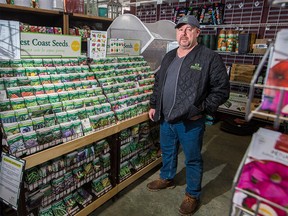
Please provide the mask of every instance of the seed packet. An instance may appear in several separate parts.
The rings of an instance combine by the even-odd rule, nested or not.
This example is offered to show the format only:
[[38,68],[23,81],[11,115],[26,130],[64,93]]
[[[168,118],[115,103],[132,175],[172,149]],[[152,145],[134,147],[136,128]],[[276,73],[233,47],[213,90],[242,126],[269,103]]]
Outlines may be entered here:
[[85,97],[84,102],[85,107],[88,107],[93,105],[92,102],[91,98],[86,98]]
[[62,103],[60,102],[56,102],[58,103],[53,103],[51,104],[52,108],[51,106],[52,112],[53,113],[59,113],[63,111],[62,107]]
[[72,59],[68,59],[70,60],[70,64],[71,66],[75,66],[79,65],[78,58],[70,58]]
[[[91,82],[89,81],[81,81],[82,87],[84,89],[92,88]],[[81,77],[81,74],[80,75]]]
[[68,74],[76,73],[75,68],[74,70],[74,66],[65,66],[66,72]]
[[115,101],[114,94],[115,93],[111,93],[106,95],[108,100],[110,103],[114,101]]
[[42,95],[37,95],[36,98],[38,105],[48,104],[49,103],[49,99],[48,95],[44,94]]
[[31,131],[31,132],[24,133],[22,136],[23,138],[24,144],[27,149],[33,147],[37,146],[38,145],[37,136],[36,132],[35,131]]
[[33,86],[34,88],[34,92],[36,96],[41,95],[45,93],[44,90],[43,86],[41,85],[36,85],[38,86]]
[[78,110],[68,110],[67,113],[67,117],[68,121],[74,121],[79,119],[78,116]]
[[0,68],[0,76],[3,77],[13,77],[14,76],[14,72],[13,68]]
[[58,74],[58,72],[55,67],[46,67],[46,74],[49,75],[54,75]]
[[35,131],[45,127],[44,117],[43,119],[43,117],[39,117],[37,118],[32,118],[33,129],[35,130]]
[[43,88],[46,94],[55,93],[54,84],[47,84],[43,85]]
[[86,89],[86,97],[91,97],[95,96],[95,92],[94,89],[90,88],[91,89]]
[[62,61],[63,66],[70,66],[70,60],[66,58],[63,58]]
[[72,90],[68,92],[69,96],[69,99],[72,100],[79,99],[79,95],[78,90]]
[[33,66],[36,67],[42,67],[43,65],[42,59],[34,59],[33,62]]
[[87,135],[91,133],[92,131],[93,133],[92,125],[91,127],[90,119],[88,118],[84,118],[86,119],[82,119],[81,121],[83,132],[86,136]]
[[106,112],[104,113],[109,112],[111,111],[111,107],[109,103],[103,103],[105,104],[101,104],[103,112]]
[[2,78],[0,78],[0,91],[3,90],[5,90],[4,79]]
[[[43,208],[40,208],[39,211],[39,216],[48,216],[49,214],[49,216],[53,215],[52,206],[50,205],[47,206]],[[44,192],[44,196],[45,198],[45,194]]]
[[82,72],[84,73],[80,73],[79,76],[80,81],[85,81],[86,79],[86,72]]
[[19,109],[15,112],[15,116],[18,122],[28,120],[29,118],[28,110],[26,108],[24,109]]
[[10,67],[10,60],[5,60],[1,59],[0,62],[0,68],[6,68]]
[[41,76],[49,75],[50,73],[46,67],[35,67],[36,70],[38,75]]
[[52,114],[52,105],[50,104],[42,104],[44,105],[40,105],[41,115],[41,116],[45,115]]
[[32,86],[22,86],[20,87],[21,95],[22,97],[33,96],[34,96],[35,92],[34,94],[34,87]]
[[22,66],[25,67],[33,67],[34,65],[34,60],[32,59],[22,59]]
[[81,66],[74,66],[75,73],[79,74],[82,73],[82,69]]
[[39,106],[34,106],[30,107],[27,107],[27,108],[30,118],[39,117],[42,115],[41,107]]
[[56,84],[62,84],[61,79],[61,75],[57,74],[54,75],[50,77],[51,79],[51,83]]
[[49,114],[51,115],[45,115],[44,118],[45,127],[47,127],[54,126],[56,123],[56,116],[53,114]]
[[95,113],[95,109],[94,106],[90,106],[92,107],[86,107],[85,110],[86,108],[86,113],[89,118],[89,116],[93,116],[97,113]]
[[62,137],[62,135],[60,125],[54,125],[56,126],[52,126],[50,127],[51,131],[52,135],[53,133],[53,140],[55,143],[56,144],[62,143],[63,142]]
[[19,122],[19,127],[20,131],[22,134],[33,131],[33,125],[32,120],[25,120],[27,121],[23,121]]
[[69,141],[71,140],[74,133],[73,128],[73,123],[71,122],[65,122],[67,123],[62,123],[61,122],[60,127],[62,134],[63,142]]
[[24,66],[22,64],[22,60],[18,59],[20,60],[16,59],[18,60],[10,60],[10,66],[13,68],[18,68]]
[[11,88],[7,88],[7,97],[10,98],[17,98],[21,97],[21,91],[19,87],[15,87]]
[[84,107],[84,103],[83,99],[77,99],[73,101],[74,107],[74,109],[79,109]]
[[94,112],[96,115],[100,115],[102,112],[103,114],[102,105],[97,105],[92,107],[94,107]]
[[65,87],[63,83],[56,83],[58,84],[54,84],[55,93],[56,91],[57,93],[65,91]]
[[82,89],[82,85],[81,81],[78,81],[74,82],[74,83],[76,91],[77,90],[81,90]]
[[[107,100],[105,96],[103,95],[99,95],[98,98],[99,103],[102,104],[107,102]],[[93,102],[94,102],[94,101],[93,100]]]
[[35,77],[32,76],[30,77],[28,77],[29,83],[32,87],[33,86],[41,85],[41,84],[40,80],[38,76],[33,76]]
[[56,115],[57,122],[58,124],[68,122],[68,119],[67,112],[60,112],[62,113],[58,113],[54,114]]
[[25,68],[25,72],[26,76],[38,76],[38,75],[37,71],[35,67],[31,67],[29,68]]
[[82,109],[78,109],[78,118],[82,120],[86,118],[87,118],[86,109],[84,108],[80,108]]
[[15,77],[9,77],[8,79],[8,77],[1,80],[5,83],[5,87],[6,89],[9,88],[17,87],[18,85],[18,79]]
[[59,92],[58,95],[61,102],[69,100],[69,96],[68,92],[64,91],[65,92]]
[[21,67],[19,68],[13,68],[13,72],[14,76],[18,77],[22,77],[26,76],[26,72],[25,68]]
[[50,104],[51,103],[61,102],[60,101],[60,100],[57,93],[52,93],[54,94],[49,94],[48,96]]
[[74,74],[70,74],[70,76],[71,82],[75,82],[80,81],[80,75],[76,73]]
[[41,129],[40,129],[36,131],[38,143],[39,145],[43,145],[47,143],[49,144],[49,143],[53,141],[54,138],[52,132],[50,128],[43,128]]
[[77,120],[73,122],[74,140],[75,139],[83,136],[83,134],[82,125],[80,120]]
[[60,66],[62,66],[62,59],[52,59],[53,64],[55,67]]
[[43,66],[46,67],[52,67],[53,65],[53,60],[51,59],[43,59]]
[[100,104],[99,99],[99,97],[95,96],[97,97],[93,97],[89,98],[91,99],[92,106],[99,105]]
[[7,123],[12,123],[17,122],[16,116],[15,115],[15,111],[13,110],[9,111],[6,111],[0,112],[0,115],[2,124]]
[[67,74],[66,67],[64,66],[59,66],[55,67],[55,68],[57,72],[57,74],[61,75],[62,74]]
[[68,101],[64,101],[62,102],[63,106],[63,107],[66,111],[71,110],[75,109],[74,108],[74,104],[73,101],[69,100]]
[[[72,192],[71,194],[70,194],[65,197],[64,197],[63,201],[65,205],[66,211],[67,211],[69,215],[74,215],[80,210],[74,197],[73,196]],[[66,181],[64,176],[65,186],[66,188]],[[71,178],[69,179],[73,179],[72,173],[71,174]],[[71,186],[67,188],[69,188],[73,185],[69,185]]]
[[24,98],[16,98],[12,100],[10,100],[11,105],[13,110],[22,109],[26,107],[25,105]]
[[79,58],[78,56],[78,61],[79,65],[83,66],[81,65],[87,65],[88,63],[87,57],[82,56],[84,57],[82,57],[81,55]]
[[12,109],[11,104],[9,99],[5,99],[1,101],[0,102],[0,111],[2,112],[3,111],[7,111]]
[[82,90],[78,90],[79,99],[83,99],[87,98],[86,90],[84,89],[80,89]]
[[25,150],[24,142],[23,141],[22,134],[17,134],[12,136],[11,136],[7,138],[7,143],[9,147],[9,153],[11,154],[15,154],[17,152]]
[[73,82],[66,82],[64,83],[65,89],[66,91],[70,91],[75,90],[75,86]]
[[81,71],[84,73],[91,71],[89,70],[89,66],[87,65],[82,65],[81,67]]

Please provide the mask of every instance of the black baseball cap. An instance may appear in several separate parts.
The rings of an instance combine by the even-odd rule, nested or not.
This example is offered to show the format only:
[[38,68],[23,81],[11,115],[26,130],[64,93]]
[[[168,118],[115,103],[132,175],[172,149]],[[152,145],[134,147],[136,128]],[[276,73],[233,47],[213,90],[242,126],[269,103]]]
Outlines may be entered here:
[[192,26],[194,26],[198,28],[200,28],[200,25],[198,21],[195,16],[190,15],[186,15],[186,16],[181,17],[175,27],[176,28],[178,28],[184,24],[188,24]]

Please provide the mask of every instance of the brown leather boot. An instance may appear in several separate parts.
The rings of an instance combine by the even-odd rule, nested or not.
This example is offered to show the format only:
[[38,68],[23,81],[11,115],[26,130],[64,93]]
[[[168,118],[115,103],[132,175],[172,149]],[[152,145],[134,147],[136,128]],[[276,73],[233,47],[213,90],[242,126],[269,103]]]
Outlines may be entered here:
[[176,187],[173,180],[168,180],[159,179],[155,180],[147,184],[147,189],[150,191],[157,191],[168,188],[168,189],[172,189]]
[[197,209],[199,202],[198,200],[187,193],[186,193],[179,210],[179,214],[182,216],[190,216],[194,214],[194,213]]

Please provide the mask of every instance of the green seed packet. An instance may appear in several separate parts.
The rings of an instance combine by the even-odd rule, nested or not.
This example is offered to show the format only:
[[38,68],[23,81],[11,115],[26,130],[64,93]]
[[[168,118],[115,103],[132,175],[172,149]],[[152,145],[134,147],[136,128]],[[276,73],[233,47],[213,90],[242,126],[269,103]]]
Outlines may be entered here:
[[52,93],[54,94],[49,94],[48,96],[50,104],[51,103],[61,102],[60,101],[60,100],[58,96],[58,93]]
[[43,88],[46,94],[56,93],[55,92],[54,84],[46,84],[42,86],[44,87]]
[[38,105],[48,104],[49,103],[49,99],[48,95],[44,94],[42,95],[37,95],[36,98]]
[[74,102],[70,100],[66,101],[64,101],[62,102],[63,106],[63,107],[66,111],[71,110],[75,109],[74,108]]
[[97,115],[99,115],[104,112],[102,110],[102,105],[97,105],[95,106],[94,107],[94,113]]
[[56,116],[53,114],[49,114],[51,115],[45,115],[44,118],[45,126],[47,127],[54,126],[56,123]]
[[0,78],[0,90],[5,90],[4,79],[2,78]]
[[79,119],[83,120],[83,119],[87,118],[86,109],[84,108],[80,108],[82,109],[78,109],[78,115]]
[[92,130],[96,130],[100,128],[101,127],[100,124],[102,117],[101,115],[95,115],[93,116],[89,116],[89,121],[90,119],[91,127],[94,129]]
[[[86,80],[87,81],[81,81],[82,85],[82,88],[85,89],[92,88],[91,82]],[[81,77],[81,74],[80,75]]]
[[74,66],[74,69],[77,74],[83,73],[82,72],[81,66]]
[[62,83],[71,82],[71,79],[69,74],[61,74],[61,81]]
[[69,66],[70,64],[70,60],[65,58],[63,58],[62,61],[63,66]]
[[8,78],[9,77],[5,78],[4,77],[4,81],[2,78],[2,82],[6,83],[5,84],[5,87],[6,89],[9,88],[17,87],[18,85],[18,79],[15,77],[10,77]]
[[14,76],[14,72],[13,68],[0,68],[0,77],[13,77]]
[[2,60],[1,58],[0,63],[0,68],[6,68],[10,67],[10,60]]
[[12,123],[7,123],[3,124],[3,128],[6,135],[6,137],[17,134],[18,133],[20,133],[19,126],[18,128],[18,123],[16,122]]
[[78,90],[78,94],[80,99],[84,99],[87,98],[86,89],[81,89],[83,90]]
[[3,111],[7,111],[12,109],[11,104],[9,99],[5,99],[1,101],[0,102],[0,111],[2,112]]
[[70,60],[70,64],[71,66],[75,66],[79,65],[78,58],[71,58]]
[[34,59],[33,62],[34,60],[33,66],[36,67],[43,67],[43,64],[42,59]]
[[85,97],[84,102],[85,107],[88,107],[94,105],[92,103],[92,99],[90,98],[86,98]]
[[79,76],[80,81],[85,81],[86,79],[86,72],[82,72],[84,73],[80,73]]
[[95,96],[95,92],[93,88],[89,88],[91,89],[86,89],[86,97],[91,97]]
[[60,112],[62,113],[58,113],[54,114],[56,115],[57,122],[58,124],[67,122],[68,120],[67,112]]
[[38,85],[36,86],[32,86],[34,87],[34,91],[36,96],[41,95],[45,93],[44,90],[43,86],[42,85]]
[[75,82],[80,81],[80,75],[76,73],[74,74],[70,74],[70,76],[71,82]]
[[52,59],[54,67],[60,66],[64,65],[62,63],[62,59]]
[[25,107],[25,109],[20,109],[15,112],[15,116],[18,122],[24,121],[29,119],[29,116],[28,111]]
[[40,105],[40,109],[42,113],[41,117],[42,116],[47,115],[49,114],[52,114],[53,113],[52,110],[52,105],[50,104],[42,104],[44,105]]
[[77,90],[81,90],[82,88],[82,82],[81,81],[78,81],[74,82],[74,83],[76,91]]
[[34,67],[34,60],[32,59],[22,59],[22,66],[25,67]]
[[80,56],[79,58],[78,56],[78,61],[79,65],[83,66],[81,65],[87,65],[88,62],[87,57],[84,57]]
[[34,147],[38,145],[37,136],[36,132],[34,131],[32,131],[30,132],[25,133],[21,136],[23,136],[23,139],[25,147],[28,149],[32,147]]
[[86,108],[86,113],[89,118],[89,116],[93,116],[97,113],[95,113],[95,109],[94,106],[90,106],[92,107],[86,107],[85,110]]
[[55,113],[59,113],[63,111],[62,107],[62,103],[60,102],[56,102],[58,103],[53,103],[51,104],[52,108],[52,112]]
[[74,134],[74,138],[77,138],[83,136],[83,134],[82,125],[80,120],[77,120],[73,122],[73,128]]
[[7,143],[9,147],[9,153],[11,154],[15,154],[17,152],[25,150],[25,148],[23,140],[22,134],[17,134],[12,136],[11,136],[7,138]]
[[62,79],[61,75],[57,74],[56,74],[52,76],[51,77],[51,82],[54,84],[62,84],[61,79]]
[[25,68],[21,67],[19,68],[14,68],[13,71],[14,76],[18,77],[22,77],[26,76],[26,72]]
[[78,90],[73,90],[68,92],[69,96],[69,99],[72,100],[79,99],[79,94]]
[[25,72],[26,76],[38,76],[38,73],[36,68],[35,67],[31,67],[29,68],[25,68]]
[[74,66],[65,66],[66,70],[66,73],[69,74],[76,73],[75,68],[74,70]]
[[81,71],[84,73],[89,72],[89,68],[88,65],[82,65],[81,67]]
[[27,78],[29,79],[30,82],[30,85],[33,86],[41,85],[41,84],[40,80],[38,76],[33,76],[35,77],[32,76]]
[[111,102],[115,101],[114,94],[115,93],[111,93],[107,95],[107,98],[109,102]]
[[22,86],[20,87],[21,93],[21,95],[22,97],[33,96],[35,95],[34,88],[33,86]]
[[82,99],[77,99],[73,101],[74,105],[74,109],[79,109],[84,107],[84,100]]
[[59,92],[58,95],[61,102],[69,100],[69,96],[68,92],[64,91],[65,92]]
[[12,123],[17,122],[16,116],[15,115],[15,111],[13,110],[9,110],[11,111],[6,111],[0,112],[0,115],[2,124],[7,123]]
[[73,82],[66,82],[65,84],[64,82],[65,89],[66,91],[70,91],[75,90],[75,86]]
[[111,107],[109,103],[100,104],[102,105],[102,108],[103,112],[110,112],[111,111]]
[[7,88],[7,97],[11,99],[12,97],[12,99],[21,97],[21,91],[19,87],[14,87],[12,88]]
[[50,128],[43,128],[36,131],[37,136],[38,144],[41,145],[52,142],[53,140],[53,136],[52,132]]
[[86,119],[82,119],[81,122],[83,131],[85,135],[87,135],[91,133],[92,131],[93,133],[92,125],[91,127],[90,119],[88,118],[84,118]]
[[97,96],[95,97],[91,97],[92,102],[92,106],[99,105],[100,104],[99,99],[99,97]]
[[63,74],[67,74],[66,67],[62,66],[57,66],[56,68],[57,74],[62,75]]
[[40,76],[40,80],[42,85],[47,84],[51,84],[52,83],[50,77],[50,75],[42,75],[44,76]]
[[33,128],[35,131],[45,127],[45,126],[44,118],[43,117],[39,117],[37,118],[33,118],[32,120]]
[[43,67],[36,67],[37,74],[40,76],[49,76],[50,74],[50,70],[47,69],[49,68]]
[[41,107],[39,106],[34,106],[30,107],[27,107],[27,108],[30,118],[39,117],[42,115]]
[[58,124],[59,125],[51,126],[50,128],[53,135],[53,140],[55,143],[56,144],[62,143],[63,142],[62,139],[62,135],[60,125]]
[[56,83],[58,84],[54,84],[54,88],[56,93],[62,92],[65,91],[65,87],[63,83]]
[[73,130],[73,123],[71,122],[67,122],[65,123],[61,123],[60,126],[62,134],[63,142],[66,142],[71,140],[74,133]]
[[22,64],[22,60],[10,60],[10,66],[13,68],[18,68],[24,66]]
[[22,109],[26,107],[25,104],[24,98],[16,98],[11,100],[10,101],[13,111],[14,110]]
[[54,75],[58,74],[58,72],[55,67],[47,67],[46,70],[47,73],[45,74],[50,75]]
[[102,104],[107,102],[107,100],[105,96],[103,95],[99,95],[98,98],[99,103]]
[[43,66],[46,67],[53,67],[53,60],[51,59],[43,59]]
[[67,114],[68,121],[74,121],[79,119],[78,114],[78,110],[69,110],[68,109]]
[[119,109],[117,110],[116,111],[116,115],[118,120],[121,121],[125,120],[125,109]]

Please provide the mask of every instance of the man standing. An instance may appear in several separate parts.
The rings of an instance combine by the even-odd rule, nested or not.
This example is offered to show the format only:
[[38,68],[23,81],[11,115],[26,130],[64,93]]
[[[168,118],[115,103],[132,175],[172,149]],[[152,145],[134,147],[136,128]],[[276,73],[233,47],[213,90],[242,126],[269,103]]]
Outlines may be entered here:
[[216,111],[218,107],[228,99],[230,89],[229,80],[224,63],[219,55],[206,47],[197,43],[197,39],[200,34],[200,24],[194,16],[189,15],[181,18],[175,27],[176,29],[176,37],[179,47],[167,53],[163,58],[160,69],[156,72],[154,87],[150,102],[149,118],[153,121],[160,121],[160,145],[162,153],[162,167],[160,171],[160,178],[151,182],[147,186],[148,190],[153,191],[175,187],[173,179],[176,176],[178,149],[180,143],[185,156],[186,176],[186,191],[184,199],[178,212],[182,215],[190,215],[195,212],[199,203],[203,170],[203,164],[201,151],[205,126],[205,113],[210,114]]

